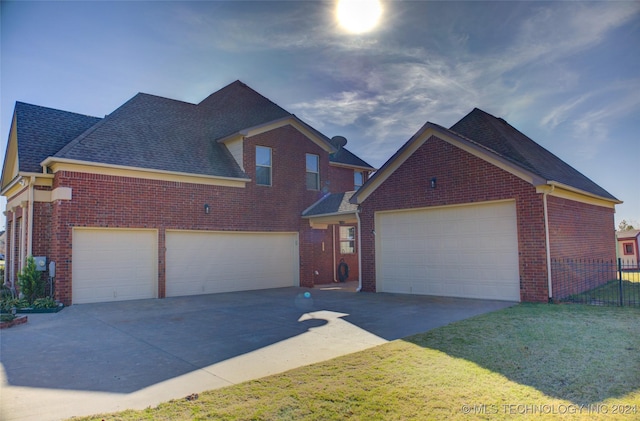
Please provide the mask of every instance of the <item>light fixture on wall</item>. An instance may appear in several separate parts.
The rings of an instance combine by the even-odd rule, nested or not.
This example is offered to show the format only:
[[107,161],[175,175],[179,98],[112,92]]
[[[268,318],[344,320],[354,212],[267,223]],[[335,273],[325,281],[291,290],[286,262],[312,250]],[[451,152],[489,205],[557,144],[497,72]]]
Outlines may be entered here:
[[209,214],[210,212],[210,208],[209,204],[204,204],[204,208],[205,214]]
[[435,189],[436,187],[437,178],[436,177],[432,177],[434,178],[431,178],[430,185],[432,189]]

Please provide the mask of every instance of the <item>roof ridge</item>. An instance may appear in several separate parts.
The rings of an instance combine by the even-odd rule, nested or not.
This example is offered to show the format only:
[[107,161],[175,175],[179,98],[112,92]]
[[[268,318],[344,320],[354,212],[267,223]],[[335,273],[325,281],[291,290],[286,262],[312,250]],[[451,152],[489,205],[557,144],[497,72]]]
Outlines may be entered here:
[[132,99],[138,96],[146,96],[148,97],[160,99],[168,101],[181,103],[187,105],[193,106],[197,106],[198,104],[182,100],[166,97],[155,94],[153,94],[142,92],[138,92]]
[[92,133],[100,127],[112,120],[120,113],[122,109],[133,101],[133,100],[142,96],[154,96],[147,94],[141,93],[139,92],[131,98],[117,108],[94,125],[89,128],[68,143],[61,149],[56,153],[52,156],[61,158],[72,150],[77,146]]
[[50,110],[63,113],[76,115],[78,116],[92,118],[101,119],[101,117],[99,117],[87,114],[80,113],[72,111],[63,110],[56,108],[29,103],[21,101],[15,101],[14,112],[18,106],[18,105],[22,105],[32,107],[36,107],[38,108]]
[[502,118],[496,117],[476,107],[469,113],[449,128],[454,132],[476,141],[474,143],[483,145],[486,149],[491,150],[523,169],[527,170],[549,182],[553,181],[572,186],[586,192],[611,199],[616,198],[581,172],[516,128]]

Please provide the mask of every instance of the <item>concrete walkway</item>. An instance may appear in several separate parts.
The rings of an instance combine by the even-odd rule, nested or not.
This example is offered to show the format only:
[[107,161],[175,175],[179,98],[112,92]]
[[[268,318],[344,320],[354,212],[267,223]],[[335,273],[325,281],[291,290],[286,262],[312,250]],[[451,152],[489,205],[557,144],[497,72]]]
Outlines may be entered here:
[[28,324],[2,330],[0,334],[0,420],[56,420],[76,416],[155,406],[161,402],[262,377],[359,351],[473,316],[514,305],[506,302],[401,295],[344,292],[339,289],[349,287],[329,285],[315,289],[290,288],[199,296],[70,306],[57,314],[30,314]]

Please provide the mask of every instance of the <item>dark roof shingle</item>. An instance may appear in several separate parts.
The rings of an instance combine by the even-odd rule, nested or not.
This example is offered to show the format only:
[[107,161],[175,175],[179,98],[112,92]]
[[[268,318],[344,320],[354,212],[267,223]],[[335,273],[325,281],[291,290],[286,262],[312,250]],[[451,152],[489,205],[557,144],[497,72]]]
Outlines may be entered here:
[[354,195],[355,191],[349,191],[351,192],[346,192],[330,194],[327,195],[303,212],[302,216],[307,217],[325,215],[330,215],[344,213],[352,213],[357,211],[358,206],[354,204],[350,203],[350,198]]
[[[55,157],[150,169],[223,177],[248,178],[225,146],[215,141],[249,128],[291,116],[287,111],[255,91],[240,81],[236,81],[212,94],[198,104],[193,104],[141,93],[135,96],[90,130],[78,137],[57,153]],[[349,152],[344,150],[344,162],[366,163]],[[323,138],[325,136],[311,128]]]
[[100,118],[19,102],[15,106],[16,123],[18,142],[19,171],[26,172],[42,172],[41,162],[46,158],[55,154],[69,142],[99,122]]
[[543,178],[549,182],[553,181],[564,184],[594,195],[613,200],[618,200],[605,190],[578,171],[513,127],[503,119],[495,117],[479,109],[476,108],[452,126],[450,130],[467,138],[491,150],[517,165]]

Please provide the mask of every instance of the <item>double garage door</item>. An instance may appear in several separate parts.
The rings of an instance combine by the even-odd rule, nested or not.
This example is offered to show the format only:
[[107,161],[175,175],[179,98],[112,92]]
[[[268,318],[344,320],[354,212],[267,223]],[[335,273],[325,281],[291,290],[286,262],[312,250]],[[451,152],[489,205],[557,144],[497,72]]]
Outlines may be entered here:
[[[299,257],[298,236],[294,233],[239,233],[191,231],[166,231],[166,297],[292,286],[299,284]],[[73,260],[72,267],[73,303],[83,303],[152,298],[158,297],[158,231],[154,230],[75,228],[73,232]]]
[[376,213],[376,256],[377,290],[385,292],[520,301],[519,269],[516,210],[514,201],[389,212]]

